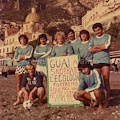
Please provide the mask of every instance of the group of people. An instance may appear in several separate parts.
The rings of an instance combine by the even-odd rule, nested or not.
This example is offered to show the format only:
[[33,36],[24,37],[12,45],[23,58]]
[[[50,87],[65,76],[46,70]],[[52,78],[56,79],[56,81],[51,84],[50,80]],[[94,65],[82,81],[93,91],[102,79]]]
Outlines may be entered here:
[[[81,30],[79,35],[80,39],[76,39],[75,36],[75,32],[71,29],[68,31],[67,36],[67,40],[64,32],[56,32],[55,36],[55,40],[58,44],[54,46],[47,44],[47,38],[45,34],[41,34],[39,37],[40,43],[36,48],[33,53],[33,47],[27,44],[28,43],[28,39],[26,35],[20,35],[19,37],[19,41],[21,45],[20,47],[16,48],[15,53],[15,60],[18,61],[17,68],[16,68],[17,90],[17,101],[12,105],[16,105],[19,104],[22,97],[23,97],[25,102],[28,98],[31,102],[34,98],[38,97],[39,104],[42,104],[42,100],[45,94],[45,89],[43,83],[43,76],[46,76],[46,57],[65,56],[75,54],[80,54],[81,59],[78,65],[78,68],[81,72],[80,83],[77,92],[73,95],[75,99],[79,100],[85,103],[89,103],[91,107],[93,107],[98,104],[99,105],[98,110],[101,110],[103,107],[103,101],[104,103],[104,107],[108,107],[108,101],[110,93],[109,74],[110,70],[110,66],[109,49],[111,43],[111,39],[110,35],[104,34],[103,31],[103,27],[101,23],[95,23],[92,28],[95,34],[95,36],[90,39],[90,35],[88,31],[86,30]],[[36,69],[31,63],[31,61],[32,53],[36,59],[37,60],[37,64]],[[26,90],[26,84],[28,84],[30,90]]]
[[120,60],[113,59],[115,60],[114,61],[112,64],[113,68],[113,72],[120,72]]

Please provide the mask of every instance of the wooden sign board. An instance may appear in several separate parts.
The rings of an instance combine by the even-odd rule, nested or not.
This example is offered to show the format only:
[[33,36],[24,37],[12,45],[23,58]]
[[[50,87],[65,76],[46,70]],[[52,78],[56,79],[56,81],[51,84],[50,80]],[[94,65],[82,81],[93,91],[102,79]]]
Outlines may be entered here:
[[79,82],[80,74],[78,70],[78,66],[79,56],[77,55],[71,55],[69,56],[65,56],[55,57],[47,58],[47,91],[48,105],[49,107],[53,107],[62,106],[60,107],[67,106],[83,106],[83,103],[74,99],[73,95],[76,90],[77,92],[78,85],[79,87]]

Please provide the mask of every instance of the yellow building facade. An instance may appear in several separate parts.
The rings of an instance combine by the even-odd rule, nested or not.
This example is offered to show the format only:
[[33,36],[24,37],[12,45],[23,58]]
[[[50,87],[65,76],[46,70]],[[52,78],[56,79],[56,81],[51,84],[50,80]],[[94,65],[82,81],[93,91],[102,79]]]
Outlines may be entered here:
[[31,13],[27,15],[27,16],[24,23],[23,24],[23,28],[20,29],[20,30],[13,28],[15,27],[11,28],[7,27],[5,29],[5,36],[4,45],[0,47],[0,55],[6,57],[9,53],[9,57],[11,57],[10,54],[12,55],[14,54],[12,54],[16,47],[19,46],[20,46],[18,39],[18,37],[22,34],[26,34],[30,42],[31,41],[32,41],[38,38],[39,35],[44,33],[45,34],[47,35],[48,40],[49,41],[47,42],[52,41],[52,37],[50,36],[49,35],[49,34],[44,32],[43,27],[43,23],[42,25],[41,19],[38,13],[36,13],[36,9],[34,7],[31,9]]

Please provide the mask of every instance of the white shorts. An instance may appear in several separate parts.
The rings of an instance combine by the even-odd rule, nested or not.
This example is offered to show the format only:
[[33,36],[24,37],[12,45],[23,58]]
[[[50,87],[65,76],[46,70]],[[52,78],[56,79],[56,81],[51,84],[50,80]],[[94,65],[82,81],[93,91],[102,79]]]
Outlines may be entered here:
[[41,73],[41,75],[47,75],[46,72],[46,66],[41,66],[37,65],[36,71]]
[[17,66],[16,69],[15,73],[19,74],[20,75],[25,74],[27,72],[24,67],[21,67]]
[[[95,96],[94,92],[95,91],[91,92],[90,93],[92,99],[90,100],[95,100],[93,101],[97,102],[97,100]],[[106,90],[103,90],[105,95],[105,99],[107,94]]]

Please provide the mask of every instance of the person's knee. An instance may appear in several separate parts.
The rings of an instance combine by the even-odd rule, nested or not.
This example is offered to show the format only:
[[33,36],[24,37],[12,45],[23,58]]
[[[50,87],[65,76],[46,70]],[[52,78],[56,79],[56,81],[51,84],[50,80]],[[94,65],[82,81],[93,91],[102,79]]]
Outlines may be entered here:
[[98,89],[96,89],[95,88],[94,93],[96,97],[100,96],[101,93],[102,95],[102,90]]
[[21,89],[18,94],[19,97],[21,97],[23,93],[23,91]]
[[103,76],[103,78],[105,86],[106,86],[110,85],[109,80],[109,78],[105,76]]
[[78,99],[79,93],[77,92],[76,91],[73,95],[73,96],[77,101]]
[[80,96],[83,96],[83,91],[84,91],[86,90],[81,90],[79,93]]
[[45,90],[44,87],[40,87],[39,89],[38,87],[37,94],[38,96],[43,95],[45,94]]
[[109,74],[103,74],[103,80],[106,81],[104,80],[109,81]]
[[18,85],[16,86],[20,88],[21,85],[20,84],[16,84]]

